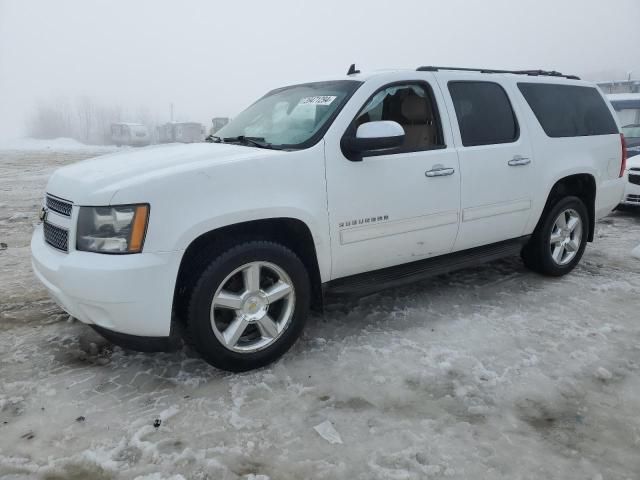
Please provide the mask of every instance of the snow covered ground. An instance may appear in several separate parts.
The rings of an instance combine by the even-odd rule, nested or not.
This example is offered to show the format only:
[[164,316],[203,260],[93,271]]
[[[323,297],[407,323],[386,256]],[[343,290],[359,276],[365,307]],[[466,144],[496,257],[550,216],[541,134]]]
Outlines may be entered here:
[[0,142],[0,151],[41,151],[64,152],[77,152],[79,151],[90,152],[94,155],[101,152],[113,151],[117,148],[113,146],[93,145],[86,145],[71,138],[40,139],[28,138],[17,138]]
[[640,241],[640,213],[615,213],[598,225],[596,243],[590,244],[581,265],[569,276],[559,279],[543,278],[525,270],[518,258],[471,269],[330,308],[323,317],[312,317],[303,339],[277,365],[237,376],[214,370],[187,351],[168,354],[138,354],[111,348],[80,323],[72,323],[49,299],[30,271],[28,243],[47,177],[55,167],[93,155],[87,151],[50,151],[0,151],[0,478],[91,479],[133,478],[150,479],[429,479],[638,479],[640,468],[640,262],[629,254]]

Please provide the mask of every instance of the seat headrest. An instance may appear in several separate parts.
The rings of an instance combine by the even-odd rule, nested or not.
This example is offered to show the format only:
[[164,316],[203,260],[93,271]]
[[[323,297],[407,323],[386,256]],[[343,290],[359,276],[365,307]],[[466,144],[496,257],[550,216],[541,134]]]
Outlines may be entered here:
[[412,122],[425,123],[431,120],[431,113],[428,107],[426,99],[414,94],[415,95],[410,95],[404,99],[401,105],[401,113],[408,121]]

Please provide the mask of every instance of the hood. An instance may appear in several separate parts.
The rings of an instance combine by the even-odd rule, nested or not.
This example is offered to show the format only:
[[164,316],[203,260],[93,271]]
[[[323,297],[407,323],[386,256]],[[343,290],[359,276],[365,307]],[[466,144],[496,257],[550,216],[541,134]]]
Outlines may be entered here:
[[174,172],[208,167],[217,164],[240,161],[279,153],[276,151],[237,145],[209,143],[195,143],[193,144],[173,144],[148,147],[141,149],[131,149],[86,160],[60,168],[52,175],[47,186],[47,192],[80,205],[108,205],[118,189],[137,183],[142,183],[156,177],[169,175]]

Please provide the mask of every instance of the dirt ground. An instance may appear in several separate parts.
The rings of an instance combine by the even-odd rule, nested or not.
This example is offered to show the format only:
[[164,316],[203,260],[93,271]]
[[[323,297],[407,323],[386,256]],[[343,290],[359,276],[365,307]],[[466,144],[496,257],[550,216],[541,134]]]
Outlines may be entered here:
[[[455,273],[330,308],[323,316],[312,317],[302,340],[276,365],[243,375],[218,372],[187,351],[165,354],[143,354],[124,351],[100,341],[87,326],[74,322],[51,301],[30,270],[29,242],[48,177],[56,167],[95,155],[95,151],[41,151],[0,151],[0,478],[90,479],[343,479],[636,479],[640,478],[640,262],[628,254],[640,241],[640,212],[614,213],[597,225],[597,237],[574,272],[561,279],[544,278],[526,270],[517,258]],[[329,421],[343,443],[330,443],[313,428]]]

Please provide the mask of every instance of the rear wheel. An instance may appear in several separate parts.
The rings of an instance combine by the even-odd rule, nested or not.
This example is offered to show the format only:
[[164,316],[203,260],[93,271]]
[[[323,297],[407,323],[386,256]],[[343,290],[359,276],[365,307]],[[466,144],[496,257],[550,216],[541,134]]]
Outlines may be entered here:
[[231,248],[216,257],[204,271],[195,285],[190,301],[187,325],[188,341],[212,366],[231,371],[243,371],[257,368],[272,362],[285,353],[300,335],[308,313],[310,294],[309,280],[304,265],[296,255],[284,246],[272,242],[252,241]]
[[580,260],[586,247],[587,237],[589,230],[589,218],[586,207],[580,198],[573,196],[561,198],[552,208],[546,211],[543,220],[534,233],[528,244],[523,250],[522,255],[525,264],[528,268],[543,274],[553,276],[561,276],[570,272]]

